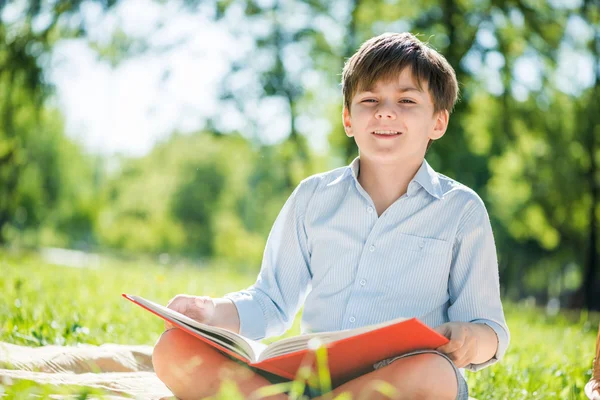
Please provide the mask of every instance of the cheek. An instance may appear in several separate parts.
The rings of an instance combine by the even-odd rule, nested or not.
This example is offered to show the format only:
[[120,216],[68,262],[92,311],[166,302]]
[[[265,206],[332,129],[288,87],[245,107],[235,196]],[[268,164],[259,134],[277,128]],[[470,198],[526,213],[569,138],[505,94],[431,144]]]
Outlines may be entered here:
[[424,129],[431,129],[435,126],[435,122],[428,114],[416,109],[412,110],[407,110],[403,111],[403,116],[406,122],[411,124],[416,127]]
[[373,113],[372,110],[370,110],[366,108],[361,107],[353,111],[352,118],[355,123],[362,124],[366,123],[371,117]]

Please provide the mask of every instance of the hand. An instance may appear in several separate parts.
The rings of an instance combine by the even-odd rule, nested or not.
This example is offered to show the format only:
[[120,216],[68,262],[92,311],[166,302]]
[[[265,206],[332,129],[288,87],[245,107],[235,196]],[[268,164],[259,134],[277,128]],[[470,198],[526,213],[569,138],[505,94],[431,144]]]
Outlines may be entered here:
[[[185,315],[190,318],[205,324],[211,325],[215,312],[216,306],[213,298],[206,296],[193,296],[181,294],[171,299],[167,305],[167,308],[171,309]],[[165,320],[165,329],[167,330],[175,327],[170,323]]]
[[470,364],[477,357],[478,351],[478,337],[474,332],[471,323],[459,322],[450,322],[441,325],[435,328],[436,331],[450,340],[448,344],[438,347],[436,350],[447,355],[454,363],[458,368],[462,368]]

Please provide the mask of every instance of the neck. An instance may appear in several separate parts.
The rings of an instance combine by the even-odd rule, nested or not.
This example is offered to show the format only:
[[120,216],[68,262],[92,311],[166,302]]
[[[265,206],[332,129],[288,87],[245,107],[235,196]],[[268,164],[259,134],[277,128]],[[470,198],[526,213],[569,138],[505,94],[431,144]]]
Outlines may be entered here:
[[374,201],[383,203],[388,206],[407,192],[408,185],[419,169],[424,159],[418,159],[407,162],[383,164],[361,156],[358,181],[364,189]]

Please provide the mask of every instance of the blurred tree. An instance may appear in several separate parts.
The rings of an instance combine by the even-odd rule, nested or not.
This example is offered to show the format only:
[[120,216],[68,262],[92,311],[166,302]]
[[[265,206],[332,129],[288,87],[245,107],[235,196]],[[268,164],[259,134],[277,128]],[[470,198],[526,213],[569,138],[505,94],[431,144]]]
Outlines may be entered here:
[[2,236],[5,240],[17,241],[24,245],[49,244],[75,247],[94,241],[92,235],[97,203],[95,192],[97,184],[94,179],[94,169],[93,160],[85,156],[79,145],[65,137],[62,117],[57,111],[44,108],[37,110],[33,106],[24,104],[20,107],[15,117],[19,131],[19,157],[18,168],[19,174],[10,194],[12,201],[4,212],[14,209],[3,225]]
[[212,244],[215,231],[214,225],[216,221],[212,217],[219,208],[218,201],[223,194],[224,176],[214,163],[198,164],[202,161],[199,159],[187,165],[187,170],[180,173],[186,178],[173,195],[172,206],[173,215],[183,225],[187,232],[187,239],[197,250],[199,254],[212,255]]
[[[571,271],[570,265],[580,266],[579,290],[567,302],[572,306],[600,309],[600,300],[594,295],[600,288],[597,271],[599,267],[597,227],[598,217],[597,127],[600,111],[597,100],[598,70],[598,8],[586,2],[581,10],[572,10],[569,20],[583,18],[583,28],[593,32],[586,44],[594,64],[594,82],[591,89],[572,88],[573,94],[567,95],[557,89],[555,83],[557,52],[566,45],[576,51],[581,38],[565,31],[567,13],[551,10],[523,11],[523,26],[535,32],[531,39],[520,44],[518,38],[527,37],[510,25],[498,30],[499,46],[507,61],[503,70],[506,89],[515,81],[522,93],[525,85],[515,77],[513,65],[522,55],[529,58],[529,62],[540,60],[536,67],[542,83],[537,89],[530,90],[526,100],[517,101],[512,90],[505,90],[501,102],[501,114],[489,129],[493,134],[492,146],[496,148],[491,166],[493,175],[489,188],[495,214],[503,227],[507,228],[506,248],[511,248],[502,256],[512,261],[507,263],[520,286],[527,275],[543,277],[541,291],[548,295],[557,296],[555,281],[562,290],[565,286],[560,284]],[[560,22],[561,29],[548,30],[540,22],[550,19]],[[524,50],[515,54],[514,48],[520,48]],[[533,260],[530,254],[538,254]],[[545,274],[537,273],[542,268]]]
[[[99,239],[108,247],[134,252],[159,253],[163,252],[182,253],[198,257],[215,257],[256,266],[262,256],[266,234],[247,227],[238,207],[250,190],[248,185],[256,164],[256,154],[247,141],[238,135],[233,134],[214,137],[210,132],[198,132],[190,135],[173,134],[171,138],[159,144],[146,156],[136,159],[124,160],[122,169],[112,178],[108,188],[108,200],[100,215],[98,230]],[[257,210],[247,210],[251,215]]]
[[[331,53],[331,47],[318,21],[332,22],[327,2],[315,1],[295,2],[280,0],[264,3],[251,0],[227,2],[216,2],[219,19],[230,26],[232,32],[251,49],[245,51],[246,57],[240,57],[232,62],[231,71],[222,86],[222,101],[239,111],[247,123],[246,129],[259,147],[268,142],[268,136],[273,134],[282,135],[288,144],[279,147],[282,151],[276,157],[283,167],[285,185],[289,192],[302,179],[315,171],[310,149],[306,136],[301,133],[298,124],[303,118],[305,122],[311,110],[304,109],[301,101],[308,91],[306,83],[315,78],[315,66],[322,62],[323,55]],[[219,131],[228,115],[224,113],[211,120],[211,127]],[[270,109],[277,109],[277,113],[269,118],[264,114]],[[270,148],[264,155],[270,158],[273,154]],[[244,14],[244,20],[240,19],[240,9]],[[308,108],[315,108],[312,103]]]
[[[97,243],[93,234],[99,208],[102,200],[98,195],[103,177],[100,159],[85,153],[79,144],[65,136],[61,115],[55,110],[42,112],[39,126],[35,126],[35,119],[32,119],[32,129],[35,129],[35,140],[28,144],[27,149],[28,159],[25,170],[37,169],[41,178],[40,196],[34,198],[39,202],[30,212],[38,217],[36,221],[28,221],[27,227],[40,230],[39,244],[85,249]],[[32,184],[25,173],[19,184]]]
[[[54,159],[57,155],[55,146],[44,150],[48,166],[38,164],[38,173],[31,172],[36,168],[31,163],[44,158],[33,158],[39,154],[40,148],[35,144],[45,140],[37,135],[49,134],[40,124],[49,120],[41,115],[45,111],[44,102],[50,92],[50,87],[46,84],[41,60],[60,37],[81,35],[86,31],[81,22],[74,23],[82,1],[56,2],[44,2],[40,0],[32,0],[27,2],[13,3],[0,2],[0,189],[0,244],[5,242],[8,224],[21,225],[28,220],[28,224],[38,224],[40,216],[46,214],[43,208],[35,209],[37,207],[48,207],[56,204],[61,188],[48,182],[62,177],[47,174],[58,161]],[[109,8],[116,2],[112,0],[100,1],[104,8]],[[29,194],[24,195],[23,190]],[[23,188],[28,185],[29,189]]]
[[584,0],[580,15],[591,28],[592,34],[588,44],[588,48],[592,59],[593,75],[593,86],[577,101],[581,111],[578,121],[581,125],[580,130],[584,136],[583,147],[586,151],[586,172],[585,176],[589,193],[588,212],[588,240],[584,276],[581,289],[586,307],[600,310],[600,263],[599,225],[600,213],[600,170],[598,166],[600,155],[600,50],[600,2],[596,0]]
[[[360,21],[358,19],[362,4],[361,0],[351,0],[348,16],[344,23],[339,22],[343,27],[345,31],[341,54],[339,60],[338,73],[333,76],[340,78],[345,62],[356,52],[360,45],[359,36],[362,32],[359,32]],[[341,111],[344,107],[340,89],[337,98],[338,106],[332,108],[338,112],[332,112],[332,124],[334,128],[329,136],[329,142],[335,151],[336,150],[340,153],[344,163],[349,164],[358,154],[358,149],[353,138],[347,137],[342,124]],[[338,84],[341,79],[339,79],[334,82]]]

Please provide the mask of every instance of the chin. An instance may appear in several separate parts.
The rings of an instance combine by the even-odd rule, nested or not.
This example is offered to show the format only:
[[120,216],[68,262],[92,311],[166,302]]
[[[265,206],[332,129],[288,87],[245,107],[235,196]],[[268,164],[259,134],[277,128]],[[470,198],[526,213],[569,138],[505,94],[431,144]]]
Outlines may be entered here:
[[360,154],[362,158],[365,158],[373,162],[384,164],[396,164],[402,162],[407,159],[404,155],[396,153],[383,153],[379,152],[367,153],[361,152]]
[[384,165],[395,164],[403,164],[407,163],[412,164],[420,164],[424,159],[425,152],[416,152],[409,154],[397,152],[384,152],[380,151],[368,152],[363,152],[359,152],[361,159],[368,159],[369,161]]

